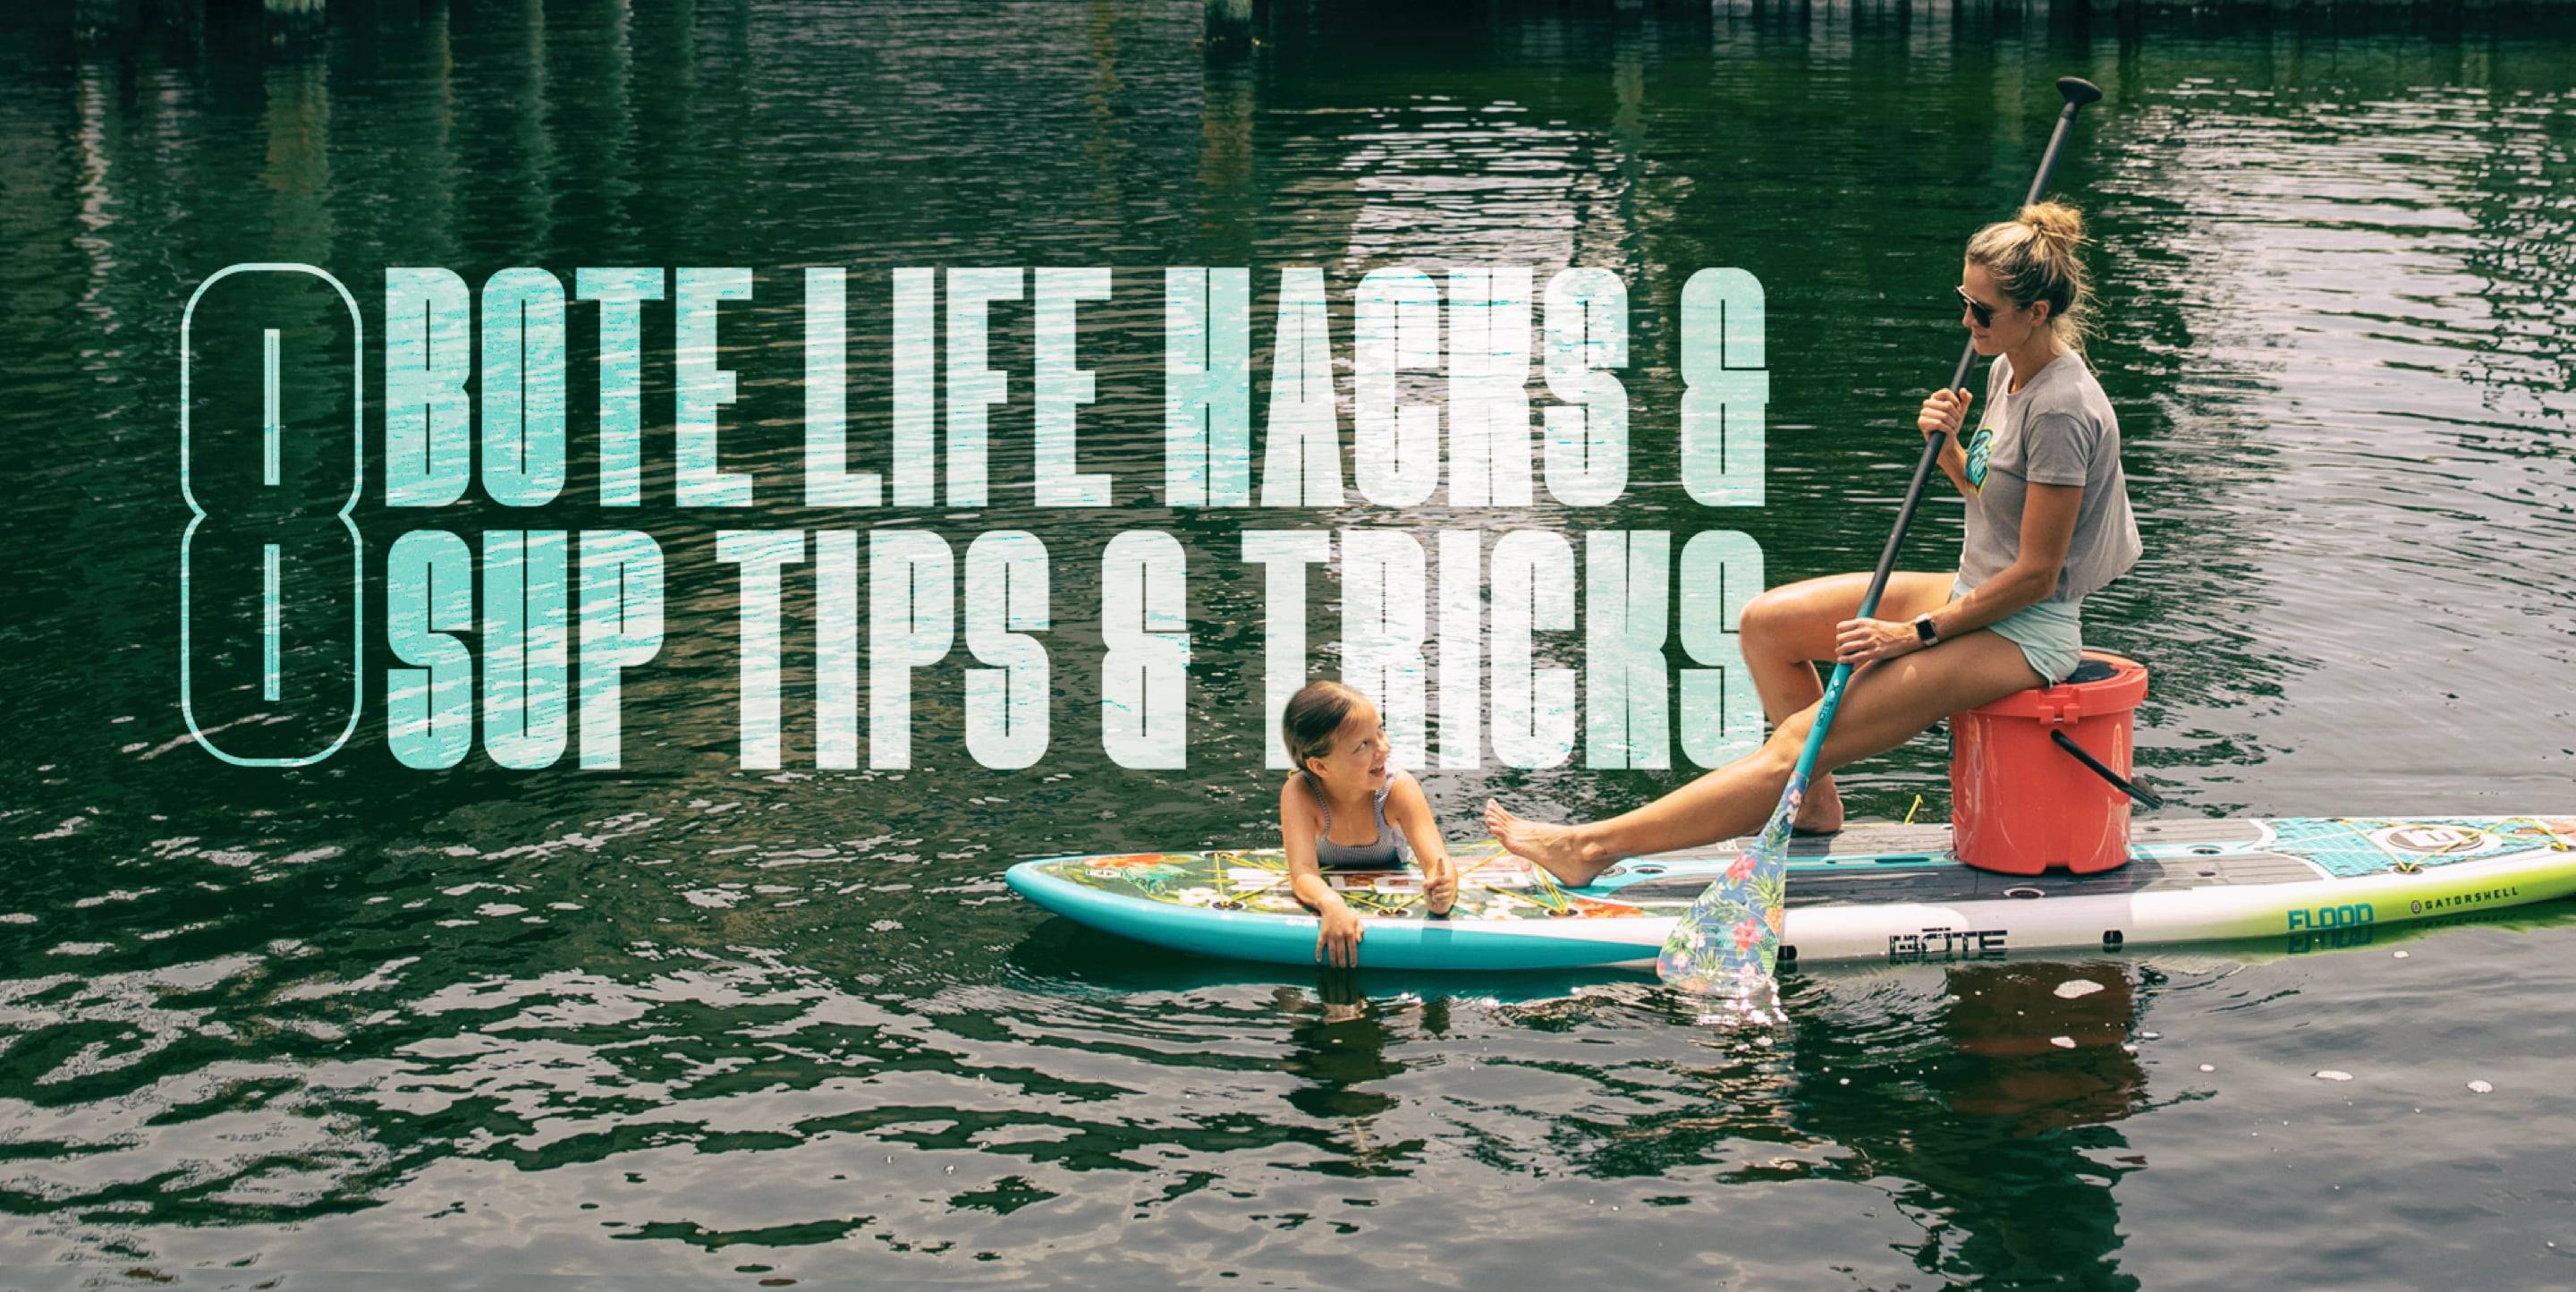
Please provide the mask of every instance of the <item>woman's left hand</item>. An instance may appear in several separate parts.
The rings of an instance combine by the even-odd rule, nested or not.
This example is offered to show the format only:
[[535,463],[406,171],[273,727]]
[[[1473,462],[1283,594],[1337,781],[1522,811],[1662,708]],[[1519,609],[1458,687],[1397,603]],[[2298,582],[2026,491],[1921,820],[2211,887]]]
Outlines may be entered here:
[[1866,618],[1842,621],[1837,628],[1836,662],[1856,665],[1901,656],[1922,648],[1913,623]]

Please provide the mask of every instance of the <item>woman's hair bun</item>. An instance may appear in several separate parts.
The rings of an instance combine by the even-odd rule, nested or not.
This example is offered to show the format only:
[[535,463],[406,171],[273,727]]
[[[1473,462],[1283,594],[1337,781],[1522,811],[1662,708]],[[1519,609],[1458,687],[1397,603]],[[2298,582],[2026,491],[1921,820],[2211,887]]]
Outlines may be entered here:
[[2030,226],[2041,236],[2070,248],[2084,241],[2082,216],[2075,207],[2055,201],[2043,201],[2025,205],[2018,213],[2019,221]]

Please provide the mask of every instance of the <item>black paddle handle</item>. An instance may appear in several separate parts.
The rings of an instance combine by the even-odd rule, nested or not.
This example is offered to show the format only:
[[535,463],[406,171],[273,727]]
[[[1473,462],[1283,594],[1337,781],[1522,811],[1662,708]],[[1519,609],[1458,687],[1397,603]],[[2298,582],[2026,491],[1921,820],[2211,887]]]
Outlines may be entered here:
[[2143,806],[2153,810],[2166,806],[2163,799],[2116,773],[2075,742],[2062,729],[2050,732],[2053,742],[2081,762],[2086,767]]
[[[1873,617],[1889,581],[1903,540],[1946,442],[1947,432],[1935,432],[1929,435],[1897,518],[1858,613],[1859,618]],[[2102,91],[2087,79],[2065,76],[2056,83],[2065,103],[2022,206],[2037,201],[2044,190],[2080,108],[2102,98]],[[1973,338],[1965,344],[1946,390],[1962,388],[1975,358]]]

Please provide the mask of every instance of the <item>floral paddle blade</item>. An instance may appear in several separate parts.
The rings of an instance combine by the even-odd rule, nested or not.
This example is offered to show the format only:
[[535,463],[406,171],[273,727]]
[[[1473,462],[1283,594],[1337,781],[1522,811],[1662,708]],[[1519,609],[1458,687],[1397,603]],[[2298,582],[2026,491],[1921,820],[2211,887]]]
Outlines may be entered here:
[[1721,879],[1711,884],[1675,926],[1658,959],[1658,975],[1668,984],[1693,993],[1731,997],[1749,1012],[1758,1012],[1774,996],[1772,981],[1783,925],[1787,850],[1793,820],[1806,788],[1806,775],[1793,776],[1777,809],[1751,847],[1747,848]]

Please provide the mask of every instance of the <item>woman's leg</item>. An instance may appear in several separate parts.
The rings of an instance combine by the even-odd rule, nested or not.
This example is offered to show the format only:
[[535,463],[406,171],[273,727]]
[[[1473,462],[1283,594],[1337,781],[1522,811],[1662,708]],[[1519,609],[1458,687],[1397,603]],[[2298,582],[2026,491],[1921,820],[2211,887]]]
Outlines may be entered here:
[[[1837,624],[1854,617],[1872,576],[1865,571],[1806,580],[1765,591],[1747,604],[1739,619],[1740,645],[1767,717],[1775,726],[1821,699],[1823,684],[1813,662],[1833,658]],[[1907,621],[1948,603],[1954,578],[1951,574],[1895,572],[1885,590],[1876,618]],[[1840,827],[1844,813],[1831,775],[1819,775],[1811,783],[1794,824],[1802,830],[1828,832]]]
[[[1572,825],[1528,822],[1487,801],[1485,823],[1509,850],[1542,866],[1568,884],[1582,885],[1618,859],[1709,844],[1758,831],[1776,806],[1804,746],[1816,709],[1812,704],[1778,726],[1759,751],[1707,773],[1650,804],[1605,821]],[[1946,716],[2040,684],[2018,647],[1988,630],[1979,630],[1932,648],[1861,668],[1847,687],[1817,765],[1824,771],[1897,747]]]

